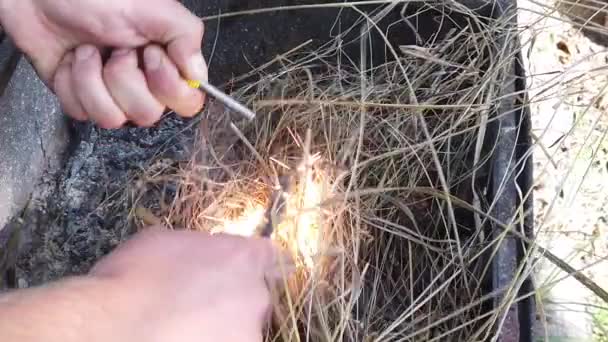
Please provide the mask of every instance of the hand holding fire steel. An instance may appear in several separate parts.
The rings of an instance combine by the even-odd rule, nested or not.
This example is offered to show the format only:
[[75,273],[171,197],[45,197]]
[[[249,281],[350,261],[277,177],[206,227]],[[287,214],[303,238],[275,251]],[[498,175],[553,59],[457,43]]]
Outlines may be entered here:
[[[91,120],[104,128],[118,128],[128,121],[143,126],[149,126],[158,121],[166,107],[185,117],[193,116],[203,107],[204,94],[188,86],[184,79],[207,80],[207,68],[201,52],[201,45],[204,29],[202,21],[175,0],[0,0],[0,20],[5,31],[10,34],[18,46],[29,58],[42,79],[57,95],[65,112],[73,118],[79,120]],[[102,55],[109,58],[104,62]],[[139,61],[143,54],[143,64]]]

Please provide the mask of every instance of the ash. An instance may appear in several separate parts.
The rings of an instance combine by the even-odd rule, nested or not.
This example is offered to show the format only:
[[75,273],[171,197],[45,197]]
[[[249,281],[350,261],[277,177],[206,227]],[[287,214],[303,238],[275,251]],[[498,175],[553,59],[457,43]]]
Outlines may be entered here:
[[65,276],[86,273],[97,260],[135,232],[134,225],[129,219],[129,188],[150,162],[160,158],[177,162],[189,159],[193,138],[193,128],[198,120],[184,120],[171,116],[152,129],[129,128],[113,131],[100,130],[90,125],[79,125],[73,129],[77,141],[64,164],[58,171],[46,175],[42,185],[24,213],[22,251],[17,267],[17,276],[19,287],[36,286]]

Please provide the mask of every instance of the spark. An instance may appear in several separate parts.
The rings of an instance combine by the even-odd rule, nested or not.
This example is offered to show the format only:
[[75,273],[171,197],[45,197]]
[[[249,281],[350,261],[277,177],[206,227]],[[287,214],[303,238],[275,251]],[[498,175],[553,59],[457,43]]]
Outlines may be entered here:
[[[323,216],[321,208],[321,204],[326,197],[324,183],[327,180],[318,173],[314,178],[311,173],[302,178],[289,195],[286,203],[287,207],[282,221],[275,229],[272,239],[284,246],[293,254],[296,264],[310,269],[314,267],[316,257],[319,253],[323,227]],[[248,237],[256,235],[256,228],[263,222],[266,210],[265,206],[252,203],[261,203],[252,198],[241,201],[247,203],[241,213],[234,218],[224,221],[212,230],[212,233],[224,233]]]
[[249,237],[253,236],[256,232],[256,227],[264,220],[265,212],[265,208],[260,205],[251,205],[241,213],[241,215],[234,219],[225,221],[222,225],[216,228],[212,233],[223,233],[240,236]]

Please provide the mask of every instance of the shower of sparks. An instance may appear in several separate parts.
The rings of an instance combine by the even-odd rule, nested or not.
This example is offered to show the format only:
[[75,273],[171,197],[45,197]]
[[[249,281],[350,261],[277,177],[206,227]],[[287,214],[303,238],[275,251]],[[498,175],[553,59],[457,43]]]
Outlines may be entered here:
[[[319,252],[322,229],[322,212],[321,205],[325,197],[324,177],[307,175],[290,191],[286,204],[286,208],[283,220],[275,229],[272,239],[288,248],[296,260],[296,264],[304,266],[310,269],[314,266],[315,259]],[[245,207],[237,217],[224,221],[211,232],[216,233],[225,233],[242,236],[255,236],[257,227],[264,221],[266,208],[259,204],[250,204]],[[254,203],[253,198],[249,203]]]
[[286,219],[279,225],[274,237],[286,242],[291,251],[300,258],[303,263],[309,268],[313,268],[315,258],[319,251],[319,246],[321,235],[322,215],[321,205],[323,200],[323,183],[317,182],[309,175],[305,180],[290,197],[288,201],[286,213]]
[[219,232],[234,235],[249,237],[255,235],[257,227],[264,219],[266,209],[260,205],[251,205],[243,211],[243,212],[239,217],[224,222],[221,226],[217,227],[213,233],[217,233]]

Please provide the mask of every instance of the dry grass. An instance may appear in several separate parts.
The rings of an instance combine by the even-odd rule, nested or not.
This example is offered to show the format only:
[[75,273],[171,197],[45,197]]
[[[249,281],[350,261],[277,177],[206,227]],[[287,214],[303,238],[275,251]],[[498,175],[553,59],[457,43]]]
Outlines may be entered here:
[[[489,158],[496,147],[493,128],[500,119],[497,108],[508,95],[505,90],[515,51],[507,19],[491,20],[471,16],[466,24],[458,24],[443,37],[423,40],[420,46],[393,46],[376,24],[388,10],[395,10],[395,2],[366,15],[350,32],[359,32],[354,43],[360,45],[360,56],[347,56],[344,51],[346,33],[312,52],[306,44],[235,80],[238,86],[233,94],[254,108],[258,115],[254,122],[232,122],[221,105],[211,104],[204,113],[197,150],[191,163],[157,173],[150,172],[140,185],[149,193],[166,194],[167,183],[176,191],[138,214],[146,222],[161,220],[171,226],[254,235],[280,179],[290,179],[281,223],[275,226],[274,241],[292,251],[299,269],[279,294],[272,327],[268,334],[268,340],[358,341],[377,340],[471,341],[489,338],[503,319],[506,307],[492,305],[492,301],[503,296],[491,292],[489,259],[506,235],[494,232],[488,198]],[[378,65],[369,61],[369,43],[375,33],[385,42],[386,60]],[[516,299],[516,290],[503,300],[507,305]],[[401,23],[409,23],[408,12],[403,11]],[[454,3],[452,12],[467,11]],[[502,224],[507,230],[517,219]],[[427,5],[417,9],[421,12],[433,9]]]

